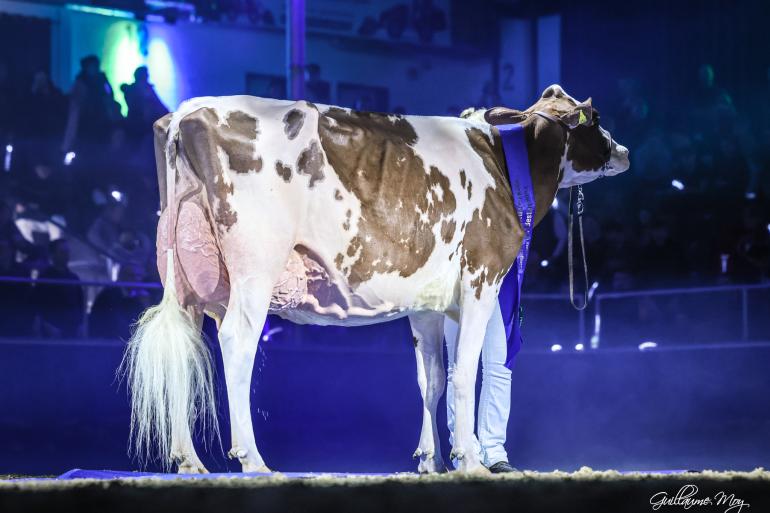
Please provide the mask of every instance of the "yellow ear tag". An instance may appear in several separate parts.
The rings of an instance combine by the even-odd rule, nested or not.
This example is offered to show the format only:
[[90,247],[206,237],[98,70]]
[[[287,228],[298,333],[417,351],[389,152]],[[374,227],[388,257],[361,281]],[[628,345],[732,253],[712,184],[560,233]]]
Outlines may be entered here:
[[579,113],[579,124],[583,124],[587,122],[588,120],[584,112],[581,110]]

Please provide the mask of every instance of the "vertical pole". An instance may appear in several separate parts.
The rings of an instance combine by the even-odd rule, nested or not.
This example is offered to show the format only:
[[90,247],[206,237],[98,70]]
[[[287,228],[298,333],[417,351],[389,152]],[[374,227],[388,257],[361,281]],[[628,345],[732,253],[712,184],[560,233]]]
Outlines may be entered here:
[[578,312],[579,316],[579,324],[578,328],[579,334],[579,343],[585,346],[586,319],[586,310],[588,309],[583,309]]
[[742,340],[747,341],[749,337],[748,328],[748,289],[742,287],[741,292],[742,314]]
[[303,99],[305,95],[304,87],[305,83],[305,0],[286,0],[286,37],[287,59],[287,98],[295,100]]
[[591,349],[598,349],[600,344],[601,330],[601,297],[598,293],[595,298],[594,331],[590,341],[590,345]]

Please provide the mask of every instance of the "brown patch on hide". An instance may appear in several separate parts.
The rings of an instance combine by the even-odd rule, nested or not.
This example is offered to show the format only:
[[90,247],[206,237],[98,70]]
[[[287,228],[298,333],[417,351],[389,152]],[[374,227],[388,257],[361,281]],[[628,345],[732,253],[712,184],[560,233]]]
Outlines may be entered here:
[[283,117],[284,131],[290,141],[297,137],[304,123],[305,113],[298,109],[292,109]]
[[599,171],[609,158],[608,148],[609,148],[608,142],[600,130],[598,122],[594,125],[588,126],[584,125],[580,125],[573,129],[570,134],[566,158],[572,163],[572,169],[577,172],[586,171]]
[[316,181],[322,180],[324,177],[323,171],[324,161],[324,155],[317,141],[313,140],[310,145],[301,152],[298,158],[297,165],[298,173],[308,175],[309,177],[309,188],[313,187]]
[[[552,86],[545,90],[538,102],[523,113],[526,117],[520,122],[524,128],[531,177],[535,196],[536,210],[534,224],[537,225],[547,213],[555,196],[561,176],[560,162],[565,149],[566,137],[563,126],[531,113],[536,110],[544,111],[554,116],[559,117],[571,111],[576,105],[575,100],[566,95],[560,87]],[[510,117],[519,112],[503,108],[495,108],[487,112],[486,119],[493,125],[514,122]],[[499,111],[499,116],[493,115]]]
[[330,164],[347,190],[356,196],[362,206],[357,225],[358,233],[352,239],[345,253],[350,257],[356,257],[347,272],[349,283],[355,286],[370,279],[376,273],[397,273],[403,277],[410,276],[425,264],[436,244],[435,226],[455,212],[456,200],[449,186],[449,179],[435,165],[426,170],[422,159],[413,148],[418,136],[411,124],[404,117],[353,111],[332,107],[318,119],[322,146]]
[[276,161],[275,168],[277,173],[286,183],[290,182],[292,174],[292,169],[290,165],[286,165],[280,161]]
[[470,201],[472,194],[472,184],[469,180],[467,190],[468,198]]
[[560,164],[566,141],[565,133],[560,126],[554,123],[550,123],[537,116],[524,123],[529,165],[535,199],[536,212],[533,225],[537,225],[547,213],[550,208],[556,193],[561,176]]
[[156,168],[158,176],[160,203],[161,211],[166,208],[167,199],[166,176],[167,172],[166,163],[166,146],[168,134],[168,129],[173,115],[170,113],[159,119],[153,124],[154,140],[154,152],[156,163]]
[[461,186],[464,190],[466,186],[466,173],[464,169],[461,169],[459,174]]
[[456,222],[454,219],[450,220],[445,219],[442,223],[441,228],[441,235],[442,241],[448,244],[453,238],[456,227]]
[[261,157],[255,157],[255,143],[259,135],[258,120],[250,115],[240,111],[233,111],[228,114],[226,125],[218,127],[215,132],[218,144],[227,154],[230,168],[237,173],[244,174],[252,171],[259,172],[263,165]]
[[462,271],[471,275],[479,273],[470,283],[479,299],[484,285],[495,286],[505,275],[513,263],[522,241],[523,235],[511,198],[511,190],[506,177],[505,162],[502,150],[502,143],[497,130],[493,128],[493,137],[491,141],[484,132],[475,128],[468,128],[466,132],[471,147],[481,158],[485,168],[494,181],[494,188],[488,187],[485,191],[484,203],[481,208],[475,210],[463,236],[461,260]]
[[346,219],[342,226],[345,231],[349,230],[351,226],[351,218],[352,212],[349,208],[346,212]]
[[338,201],[340,201],[344,198],[339,190],[340,189],[335,189],[334,194],[334,199]]
[[233,192],[233,184],[227,182],[218,154],[220,140],[217,113],[211,108],[201,108],[187,115],[179,123],[179,134],[182,150],[190,162],[194,174],[203,182],[214,216],[214,221],[218,228],[227,230],[237,222],[237,213],[233,211],[229,203],[229,197]]

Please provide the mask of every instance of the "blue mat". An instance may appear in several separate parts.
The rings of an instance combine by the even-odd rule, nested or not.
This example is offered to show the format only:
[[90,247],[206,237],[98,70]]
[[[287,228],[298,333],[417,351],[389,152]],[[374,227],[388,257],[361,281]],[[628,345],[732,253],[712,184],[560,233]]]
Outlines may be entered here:
[[[60,480],[87,479],[100,479],[104,480],[134,478],[155,478],[164,480],[187,479],[247,478],[262,477],[269,477],[275,475],[270,473],[220,473],[198,474],[158,473],[145,472],[123,471],[97,470],[72,469],[53,479]],[[353,477],[376,476],[381,477],[395,475],[391,473],[344,473],[332,472],[328,473],[318,472],[286,472],[280,474],[290,479],[300,479],[315,478],[320,476],[340,478]],[[654,471],[621,471],[620,474],[630,474],[636,472],[655,474],[678,474],[688,472],[684,470],[656,470]]]
[[[85,479],[100,479],[104,480],[134,478],[154,478],[167,480],[180,479],[204,479],[269,477],[275,474],[258,472],[248,473],[220,473],[198,474],[158,473],[145,472],[98,470],[72,469],[53,479],[60,480]],[[312,478],[322,476],[327,476],[339,478],[369,476],[388,476],[394,474],[384,473],[346,473],[300,472],[287,472],[280,475],[293,479]]]

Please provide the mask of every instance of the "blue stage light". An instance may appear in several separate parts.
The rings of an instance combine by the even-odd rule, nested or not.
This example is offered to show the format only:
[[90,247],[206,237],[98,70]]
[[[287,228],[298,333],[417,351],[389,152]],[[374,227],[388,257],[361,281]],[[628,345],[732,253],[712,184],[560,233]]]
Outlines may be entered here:
[[13,150],[13,146],[11,144],[7,144],[5,149],[4,166],[4,171],[9,172],[10,170]]

